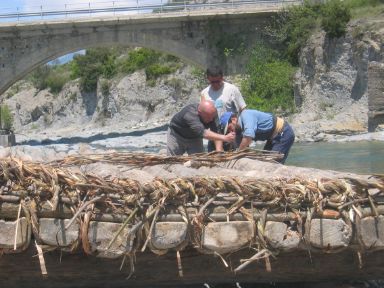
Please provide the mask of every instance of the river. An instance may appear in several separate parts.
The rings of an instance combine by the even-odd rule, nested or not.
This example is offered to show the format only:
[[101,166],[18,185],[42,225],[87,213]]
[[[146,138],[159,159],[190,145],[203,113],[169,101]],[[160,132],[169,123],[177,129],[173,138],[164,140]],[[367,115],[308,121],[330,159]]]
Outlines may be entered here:
[[[286,165],[298,166],[357,173],[360,174],[371,174],[373,173],[384,174],[384,141],[355,141],[351,142],[324,142],[296,143],[292,146],[290,154],[286,162]],[[165,151],[166,141],[165,131],[161,130],[145,134],[129,134],[123,137],[113,138],[92,142],[93,146],[102,149],[115,149],[119,151],[144,151],[157,153],[161,150]],[[263,144],[258,142],[255,148],[262,149]]]
[[296,143],[292,146],[291,151],[286,163],[288,165],[326,169],[351,172],[361,174],[370,174],[375,173],[380,174],[384,174],[384,142],[380,141],[360,141],[358,142],[345,142],[341,143],[337,142],[325,143],[327,142],[309,143]]

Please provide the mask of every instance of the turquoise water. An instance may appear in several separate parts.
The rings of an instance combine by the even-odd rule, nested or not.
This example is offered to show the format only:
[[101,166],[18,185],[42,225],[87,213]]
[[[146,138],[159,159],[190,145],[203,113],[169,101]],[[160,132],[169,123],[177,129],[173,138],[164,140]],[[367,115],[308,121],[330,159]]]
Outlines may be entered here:
[[362,174],[370,174],[375,173],[380,174],[384,174],[384,142],[376,141],[361,141],[357,142],[335,143],[296,143],[292,146],[291,151],[285,165],[300,166],[351,172]]

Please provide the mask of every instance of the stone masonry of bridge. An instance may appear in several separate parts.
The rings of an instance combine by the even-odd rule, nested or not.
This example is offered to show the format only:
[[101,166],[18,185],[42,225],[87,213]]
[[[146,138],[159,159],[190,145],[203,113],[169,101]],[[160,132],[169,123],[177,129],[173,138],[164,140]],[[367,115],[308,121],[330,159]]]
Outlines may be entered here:
[[[223,45],[251,45],[263,37],[262,30],[277,10],[277,6],[267,9],[246,9],[249,11],[190,11],[188,15],[170,14],[152,14],[76,20],[72,19],[27,23],[0,24],[0,94],[35,68],[60,56],[76,51],[92,47],[119,45],[134,47],[146,47],[173,55],[203,68],[219,62],[229,72],[241,72],[244,67],[245,61],[228,57],[223,57]],[[226,38],[225,43],[222,38]]]

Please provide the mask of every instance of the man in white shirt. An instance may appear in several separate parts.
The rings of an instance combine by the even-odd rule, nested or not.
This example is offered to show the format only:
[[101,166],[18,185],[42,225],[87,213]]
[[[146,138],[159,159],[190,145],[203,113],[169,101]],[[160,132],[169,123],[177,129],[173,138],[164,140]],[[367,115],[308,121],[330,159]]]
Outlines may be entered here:
[[[208,87],[201,91],[201,100],[208,100],[213,101],[217,110],[218,116],[218,120],[226,112],[231,112],[235,113],[240,114],[243,109],[247,106],[238,88],[234,85],[225,81],[223,77],[223,72],[221,68],[217,66],[207,69],[206,74],[209,83],[210,83]],[[208,151],[215,151],[215,144],[211,141],[209,141],[208,146]],[[241,133],[236,138],[236,143],[241,143]],[[219,143],[219,145],[223,145],[223,143]]]

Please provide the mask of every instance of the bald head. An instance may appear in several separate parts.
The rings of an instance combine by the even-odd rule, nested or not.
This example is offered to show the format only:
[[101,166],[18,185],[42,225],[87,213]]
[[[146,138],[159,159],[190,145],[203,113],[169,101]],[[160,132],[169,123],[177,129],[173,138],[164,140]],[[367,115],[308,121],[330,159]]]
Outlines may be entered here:
[[203,122],[207,124],[213,121],[217,114],[217,111],[212,101],[202,100],[199,105],[198,108],[198,113]]

